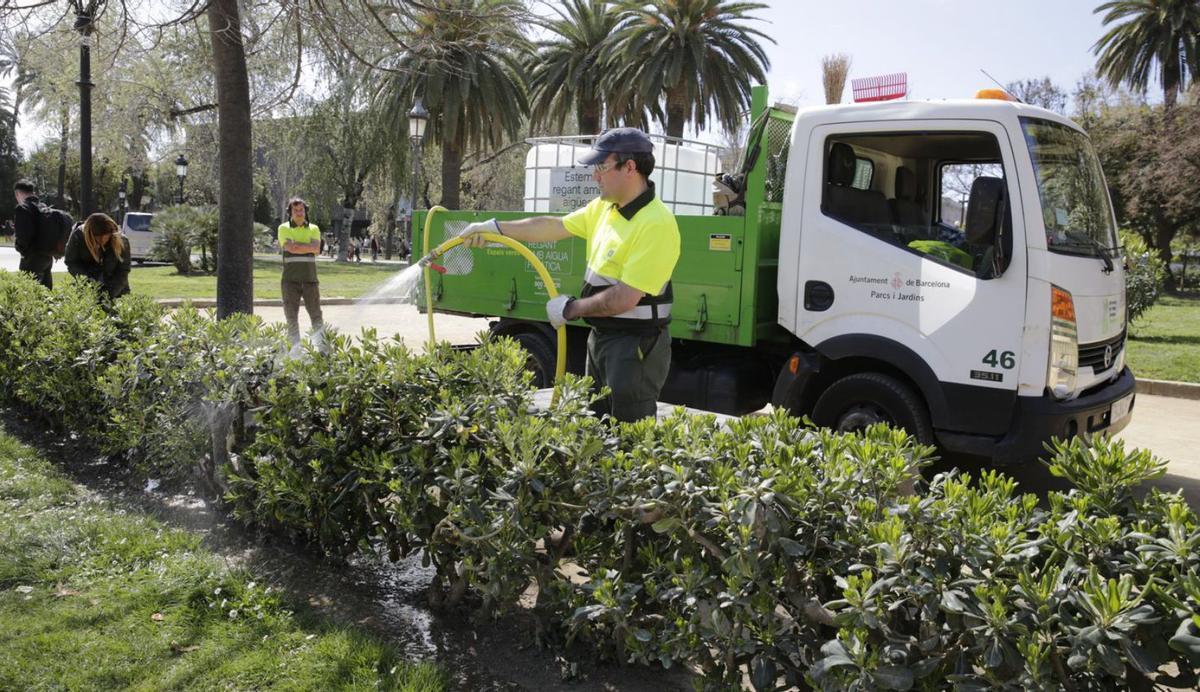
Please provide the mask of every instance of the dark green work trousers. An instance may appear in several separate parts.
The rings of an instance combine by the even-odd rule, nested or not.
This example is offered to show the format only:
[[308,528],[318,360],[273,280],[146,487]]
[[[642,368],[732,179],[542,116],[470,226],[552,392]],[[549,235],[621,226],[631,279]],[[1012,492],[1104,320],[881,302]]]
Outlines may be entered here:
[[655,415],[657,400],[668,374],[671,357],[670,336],[665,327],[651,335],[630,334],[626,332],[592,330],[588,338],[586,371],[598,384],[609,387],[612,395],[597,406],[599,413],[608,413],[620,421],[634,421]]
[[300,332],[298,320],[300,303],[302,298],[312,325],[312,332],[319,332],[323,327],[323,323],[318,282],[304,282],[283,280],[281,284],[282,302],[290,340],[294,344],[300,342]]

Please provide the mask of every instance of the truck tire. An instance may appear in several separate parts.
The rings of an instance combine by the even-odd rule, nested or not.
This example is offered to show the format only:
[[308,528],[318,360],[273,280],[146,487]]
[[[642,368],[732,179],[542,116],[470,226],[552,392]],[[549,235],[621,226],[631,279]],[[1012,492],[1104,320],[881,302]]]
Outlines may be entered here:
[[852,374],[837,380],[820,395],[813,409],[812,418],[816,424],[842,432],[855,432],[875,423],[883,423],[902,428],[923,444],[933,444],[934,437],[929,415],[921,398],[910,386],[892,376],[871,372]]
[[522,332],[511,336],[527,353],[526,369],[534,373],[533,383],[536,387],[545,388],[552,386],[554,380],[556,361],[556,352],[554,347],[544,335],[534,332]]

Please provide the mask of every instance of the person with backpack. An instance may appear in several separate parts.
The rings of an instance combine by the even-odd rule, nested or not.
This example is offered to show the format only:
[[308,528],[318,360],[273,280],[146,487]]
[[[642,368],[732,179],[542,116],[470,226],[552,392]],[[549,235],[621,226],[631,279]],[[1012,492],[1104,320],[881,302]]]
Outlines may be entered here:
[[32,182],[23,179],[17,181],[14,186],[16,205],[14,213],[14,245],[21,257],[19,267],[20,271],[29,273],[40,283],[48,289],[52,288],[51,270],[54,260],[51,252],[42,241],[42,210],[45,206],[39,200],[36,188]]
[[73,230],[67,243],[64,259],[71,276],[82,276],[99,284],[103,294],[112,300],[130,292],[128,277],[131,270],[131,253],[129,241],[121,234],[115,221],[104,213],[94,213]]

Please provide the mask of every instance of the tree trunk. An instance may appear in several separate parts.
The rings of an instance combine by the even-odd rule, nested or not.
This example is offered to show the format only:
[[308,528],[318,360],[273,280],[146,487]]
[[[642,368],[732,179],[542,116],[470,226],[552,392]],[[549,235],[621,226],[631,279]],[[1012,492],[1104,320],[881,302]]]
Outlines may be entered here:
[[1171,268],[1171,262],[1173,255],[1171,248],[1171,243],[1178,230],[1176,226],[1164,223],[1159,225],[1156,231],[1155,244],[1160,258],[1164,263],[1165,276],[1164,281],[1164,287],[1168,292],[1175,293],[1177,288],[1176,278]]
[[666,128],[666,135],[670,137],[682,138],[687,120],[688,111],[685,91],[684,87],[668,89],[666,101],[666,113],[667,117]]
[[442,143],[442,195],[441,204],[452,211],[460,208],[460,193],[462,154],[457,143],[445,138]]
[[238,313],[253,313],[253,199],[250,193],[253,189],[251,149],[251,115],[246,57],[241,31],[238,0],[212,0],[207,11],[213,50],[214,71],[218,102],[219,223],[218,238],[217,295],[217,316],[222,318]]
[[[351,232],[355,211],[354,206],[344,205],[342,209],[342,221],[338,237],[339,248],[337,262],[341,263],[348,262],[351,254],[350,250]],[[349,202],[349,196],[342,201]]]
[[357,200],[354,191],[355,180],[354,171],[355,163],[354,158],[355,144],[350,140],[354,135],[351,117],[350,96],[351,83],[347,76],[345,62],[338,61],[334,68],[340,84],[334,98],[338,98],[342,111],[338,131],[338,137],[341,142],[339,154],[348,158],[344,165],[343,179],[346,181],[343,187],[342,214],[343,220],[339,235],[339,251],[337,261],[340,263],[349,262],[351,258],[352,227]]
[[1169,50],[1167,60],[1163,62],[1162,71],[1162,79],[1164,99],[1164,110],[1169,112],[1174,108],[1179,90],[1181,78],[1180,69],[1180,57],[1178,47]]
[[588,135],[599,134],[601,130],[601,110],[599,101],[588,100],[583,103],[578,115],[579,125],[579,133],[582,135]]
[[143,170],[131,176],[133,184],[132,190],[127,197],[127,204],[129,209],[138,210],[142,209],[142,199],[145,194],[148,182],[145,171]]
[[66,209],[66,205],[64,193],[65,187],[66,163],[68,147],[69,127],[69,110],[64,102],[62,106],[60,121],[60,148],[59,165],[57,183],[57,192],[56,196],[58,208],[62,209]]

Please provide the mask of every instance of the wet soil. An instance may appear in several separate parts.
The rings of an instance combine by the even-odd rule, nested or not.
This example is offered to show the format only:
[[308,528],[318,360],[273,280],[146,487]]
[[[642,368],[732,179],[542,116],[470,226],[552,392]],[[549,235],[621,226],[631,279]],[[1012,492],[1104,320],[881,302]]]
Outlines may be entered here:
[[693,690],[692,676],[685,670],[597,662],[586,652],[562,652],[536,646],[533,616],[523,610],[477,625],[469,611],[432,610],[427,604],[427,589],[433,574],[415,554],[396,563],[372,557],[360,557],[347,562],[331,560],[277,536],[257,531],[235,521],[194,487],[176,484],[170,487],[138,477],[120,463],[112,463],[79,440],[48,432],[41,424],[12,409],[0,408],[6,431],[40,451],[73,480],[116,505],[148,514],[165,524],[199,534],[208,550],[224,558],[231,567],[242,567],[287,592],[294,601],[339,624],[357,626],[384,640],[410,660],[437,661],[450,677],[449,689],[486,691],[543,690],[662,692]]

